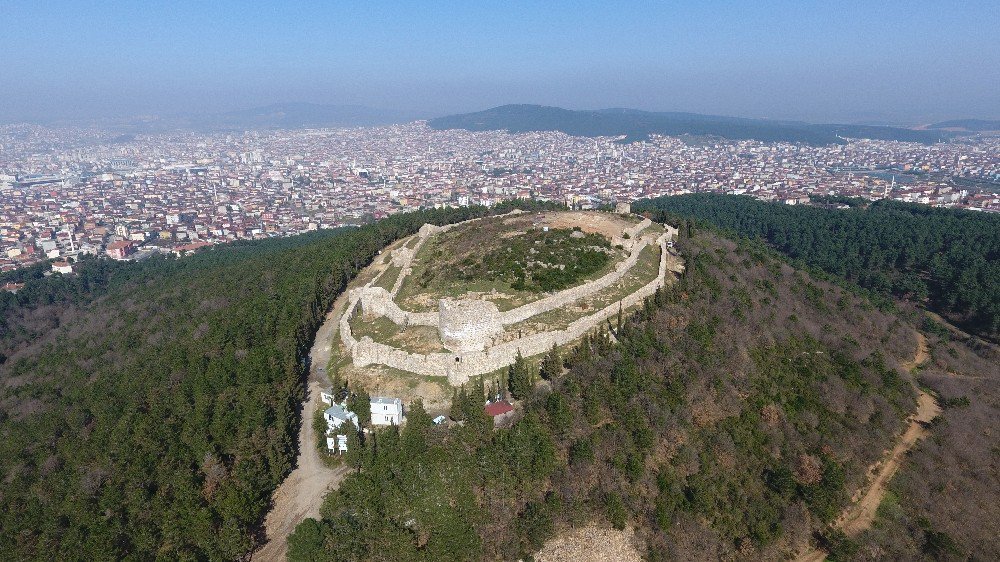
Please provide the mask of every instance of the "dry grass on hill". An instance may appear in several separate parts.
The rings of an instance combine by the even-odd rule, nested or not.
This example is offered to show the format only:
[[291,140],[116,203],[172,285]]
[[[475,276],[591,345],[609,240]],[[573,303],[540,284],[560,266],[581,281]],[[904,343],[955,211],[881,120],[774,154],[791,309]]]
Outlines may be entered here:
[[594,524],[584,527],[568,530],[549,540],[533,557],[539,562],[603,562],[607,561],[638,562],[643,559],[635,545],[634,533],[631,528],[619,531],[611,528],[604,528]]

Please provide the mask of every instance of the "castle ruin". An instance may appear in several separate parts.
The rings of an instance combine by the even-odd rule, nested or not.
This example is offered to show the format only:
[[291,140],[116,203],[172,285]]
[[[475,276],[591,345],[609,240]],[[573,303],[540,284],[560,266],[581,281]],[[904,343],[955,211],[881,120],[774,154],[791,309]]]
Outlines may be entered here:
[[[429,237],[454,226],[439,227],[427,224],[419,229],[417,245],[412,249],[401,247],[391,254],[391,264],[402,269],[391,291],[370,284],[349,291],[347,307],[339,322],[341,342],[350,353],[354,366],[382,365],[426,376],[445,376],[452,385],[463,385],[470,377],[504,368],[512,363],[518,353],[526,357],[546,352],[554,345],[564,345],[579,338],[619,312],[642,302],[664,284],[667,272],[668,243],[676,236],[676,230],[668,226],[666,232],[657,237],[641,234],[653,223],[646,218],[640,223],[626,229],[612,240],[629,254],[627,258],[616,265],[614,270],[597,279],[501,313],[491,301],[471,299],[440,299],[437,312],[414,312],[401,309],[394,300],[418,250]],[[660,259],[656,277],[644,286],[600,310],[577,319],[564,329],[537,333],[501,342],[505,327],[572,303],[613,285],[633,269],[643,249],[651,245],[658,246]],[[359,340],[352,335],[350,319],[360,311],[367,316],[384,317],[401,327],[414,326],[437,327],[443,346],[450,351],[422,354],[409,352],[364,337]]]

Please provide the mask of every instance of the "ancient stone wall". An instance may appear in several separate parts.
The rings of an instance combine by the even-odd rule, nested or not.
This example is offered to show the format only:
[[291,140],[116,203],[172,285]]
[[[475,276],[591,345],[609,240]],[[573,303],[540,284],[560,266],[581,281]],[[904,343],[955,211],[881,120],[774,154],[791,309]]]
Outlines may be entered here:
[[393,266],[401,268],[408,267],[412,261],[415,252],[406,246],[401,247],[396,249],[391,252],[391,262]]
[[412,273],[412,261],[427,239],[434,232],[434,228],[441,228],[428,224],[424,224],[418,232],[418,241],[414,248],[407,253],[401,254],[398,264],[395,255],[393,255],[393,264],[401,268],[396,280],[390,292],[391,297],[395,297],[405,280]]
[[503,332],[503,327],[497,306],[493,302],[482,300],[463,300],[441,299],[439,303],[439,333],[442,345],[453,352],[464,353],[483,350],[494,343]]
[[355,366],[379,364],[427,376],[447,376],[449,383],[453,385],[465,384],[469,377],[501,369],[511,364],[518,353],[528,356],[544,353],[554,345],[563,345],[577,339],[623,309],[634,306],[654,293],[665,281],[667,258],[667,242],[674,233],[668,232],[656,239],[661,251],[658,275],[655,279],[633,293],[595,313],[578,319],[563,330],[540,333],[513,340],[485,350],[468,353],[446,353],[414,354],[376,342],[367,337],[358,342],[352,337],[348,320],[361,298],[361,291],[352,291],[348,307],[340,323],[341,341],[351,352]]

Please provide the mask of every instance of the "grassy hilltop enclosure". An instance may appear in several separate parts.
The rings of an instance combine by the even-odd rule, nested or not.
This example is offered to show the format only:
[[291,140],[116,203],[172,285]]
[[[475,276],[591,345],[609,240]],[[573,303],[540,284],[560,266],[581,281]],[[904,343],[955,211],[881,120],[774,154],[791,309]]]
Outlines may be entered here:
[[[564,211],[497,216],[456,224],[444,229],[422,229],[417,235],[394,244],[352,285],[337,340],[331,371],[351,380],[362,380],[406,398],[422,398],[431,409],[445,406],[451,397],[447,385],[424,384],[444,377],[454,386],[473,376],[498,374],[520,353],[529,357],[572,342],[606,318],[640,304],[642,297],[652,293],[681,262],[666,250],[670,234],[664,227],[636,217],[600,212],[572,212]],[[473,306],[478,312],[448,312]]]
[[[422,311],[437,310],[438,299],[473,294],[494,302],[501,311],[541,298],[540,293],[564,289],[606,272],[626,256],[622,249],[613,247],[610,239],[623,229],[635,225],[639,220],[600,213],[580,213],[565,212],[496,218],[458,226],[452,230],[432,236],[414,256],[412,271],[399,290],[398,301],[404,309]],[[584,230],[584,218],[590,218],[594,225]]]
[[[545,230],[530,228],[527,232],[514,234],[496,248],[490,248],[490,244],[478,245],[475,239],[467,241],[461,233],[452,233],[452,246],[467,245],[485,250],[480,256],[455,254],[441,265],[438,276],[450,281],[467,282],[488,279],[501,280],[510,284],[512,289],[538,292],[559,290],[574,285],[585,277],[598,271],[611,261],[612,252],[609,240],[597,234],[582,234],[578,238],[574,235],[578,230],[565,229]],[[434,269],[428,268],[429,279],[421,278],[419,284],[424,285],[435,281]]]

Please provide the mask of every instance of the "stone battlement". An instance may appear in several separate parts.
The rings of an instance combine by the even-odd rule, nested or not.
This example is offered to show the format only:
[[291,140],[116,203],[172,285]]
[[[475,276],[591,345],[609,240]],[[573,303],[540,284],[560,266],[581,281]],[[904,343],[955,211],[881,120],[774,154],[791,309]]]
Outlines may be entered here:
[[[369,285],[349,291],[347,308],[339,322],[341,341],[350,352],[355,366],[378,364],[426,376],[446,376],[451,385],[462,385],[472,376],[499,370],[511,364],[518,353],[528,356],[544,353],[554,345],[564,345],[579,338],[622,310],[642,302],[664,284],[667,270],[667,244],[676,234],[676,229],[669,228],[653,241],[639,234],[653,223],[647,219],[627,230],[630,255],[615,270],[595,281],[557,293],[538,301],[501,314],[490,301],[441,299],[438,312],[417,313],[403,310],[392,300],[394,294],[382,288]],[[573,321],[566,329],[533,334],[492,346],[503,332],[503,326],[516,323],[590,295],[617,282],[635,265],[642,250],[651,243],[659,246],[660,254],[658,273],[654,279],[636,291],[596,312]],[[385,317],[401,326],[421,325],[438,327],[442,342],[451,351],[425,354],[411,353],[364,337],[359,341],[352,336],[349,320],[361,310],[366,315]],[[451,228],[425,225],[419,231],[420,245],[430,235]],[[408,269],[416,250],[399,254]],[[396,266],[396,253],[391,257]]]
[[442,344],[454,352],[463,353],[483,350],[494,342],[503,332],[499,311],[494,303],[482,300],[460,300],[442,299],[439,303],[439,332]]

